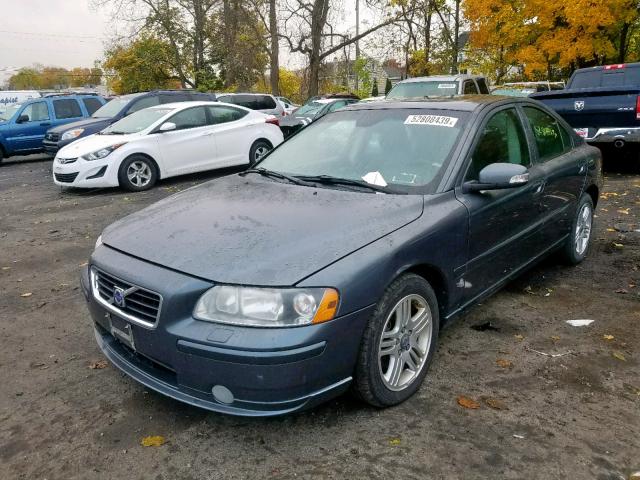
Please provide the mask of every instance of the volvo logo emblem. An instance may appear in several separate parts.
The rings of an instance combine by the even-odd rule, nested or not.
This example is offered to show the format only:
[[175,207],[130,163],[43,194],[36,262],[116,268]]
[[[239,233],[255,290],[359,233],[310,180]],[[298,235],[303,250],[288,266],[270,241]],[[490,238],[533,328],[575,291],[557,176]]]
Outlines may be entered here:
[[113,296],[113,300],[115,305],[119,307],[124,308],[125,306],[125,293],[123,289],[119,287],[114,287]]
[[584,109],[585,103],[584,101],[575,101],[574,103],[574,107],[576,111],[581,111]]

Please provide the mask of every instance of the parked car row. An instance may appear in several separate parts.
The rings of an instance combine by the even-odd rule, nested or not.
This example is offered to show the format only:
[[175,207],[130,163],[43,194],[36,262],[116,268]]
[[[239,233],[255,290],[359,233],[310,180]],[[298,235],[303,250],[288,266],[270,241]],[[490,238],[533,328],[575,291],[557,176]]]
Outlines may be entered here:
[[[350,389],[371,405],[384,408],[405,401],[420,388],[434,357],[440,329],[543,257],[557,251],[568,264],[580,263],[588,253],[594,212],[602,185],[600,150],[587,145],[560,116],[540,102],[524,98],[477,95],[448,99],[391,100],[350,104],[317,118],[264,157],[252,148],[250,168],[193,187],[116,222],[104,230],[80,278],[99,346],[113,365],[148,388],[191,405],[233,415],[258,416],[278,415],[309,408]],[[213,148],[227,153],[228,163],[247,163],[248,132],[275,145],[283,135],[263,114],[232,104],[203,102],[154,106],[126,117],[100,133],[62,148],[54,170],[65,176],[81,165],[82,179],[106,169],[99,181],[130,182],[133,189],[168,172],[193,167]],[[176,162],[149,163],[147,158],[177,151]],[[242,121],[252,124],[234,138],[231,125]],[[437,85],[458,82],[456,90],[464,89],[465,78],[437,80]],[[214,138],[215,147],[196,147],[201,138]],[[315,99],[309,106],[323,108],[336,103]],[[117,172],[108,168],[117,159],[121,166]],[[244,154],[231,150],[242,142]],[[182,130],[190,136],[174,140]]]

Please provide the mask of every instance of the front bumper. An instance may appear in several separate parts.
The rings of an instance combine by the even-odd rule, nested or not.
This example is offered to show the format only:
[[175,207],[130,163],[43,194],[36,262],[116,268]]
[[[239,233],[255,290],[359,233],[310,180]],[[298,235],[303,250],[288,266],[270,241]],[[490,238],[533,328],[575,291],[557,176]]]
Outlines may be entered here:
[[[113,314],[93,299],[87,269],[82,273],[82,284],[93,320],[97,342],[107,358],[119,369],[147,387],[175,399],[195,406],[222,413],[246,416],[273,416],[309,408],[340,394],[348,389],[355,364],[362,334],[373,307],[367,308],[319,325],[279,329],[251,328],[217,324],[195,320],[190,315],[197,298],[212,284],[138,260],[101,245],[95,252],[91,263],[109,272],[162,294],[163,304],[157,324],[151,328],[129,323],[135,342],[135,351],[119,341],[110,333]],[[232,395],[232,401],[220,402],[212,393],[214,387],[222,387]]]
[[592,135],[592,129],[589,129],[589,135],[583,139],[588,143],[599,144],[603,144],[614,143],[618,141],[622,141],[625,143],[640,143],[640,127],[634,127],[630,128],[599,128]]
[[110,157],[100,160],[90,162],[78,159],[70,163],[61,164],[56,156],[53,163],[53,179],[55,184],[64,187],[87,188],[115,187],[119,185],[117,174],[119,163]]

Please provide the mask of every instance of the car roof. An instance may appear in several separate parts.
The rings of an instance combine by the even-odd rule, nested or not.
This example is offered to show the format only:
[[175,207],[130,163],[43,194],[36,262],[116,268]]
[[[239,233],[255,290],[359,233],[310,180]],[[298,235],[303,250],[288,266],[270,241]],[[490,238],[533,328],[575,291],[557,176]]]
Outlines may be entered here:
[[230,95],[229,96],[245,95],[246,96],[267,96],[272,97],[272,95],[271,94],[263,93],[250,93],[234,92],[232,93],[220,93],[216,94],[218,97]]
[[148,108],[159,109],[168,108],[172,109],[185,108],[197,106],[205,106],[209,105],[213,106],[217,106],[222,104],[221,102],[211,101],[185,101],[181,102],[174,102],[157,105]]
[[494,95],[468,95],[462,96],[442,98],[424,99],[383,100],[371,102],[361,102],[348,105],[345,110],[372,110],[395,109],[420,109],[453,110],[471,112],[491,104],[512,102],[515,103],[527,103],[534,104],[536,103],[525,98],[520,98],[508,96]]
[[437,81],[452,81],[468,79],[483,78],[479,75],[458,74],[454,75],[438,75],[418,77],[409,78],[397,83],[412,83],[416,82]]

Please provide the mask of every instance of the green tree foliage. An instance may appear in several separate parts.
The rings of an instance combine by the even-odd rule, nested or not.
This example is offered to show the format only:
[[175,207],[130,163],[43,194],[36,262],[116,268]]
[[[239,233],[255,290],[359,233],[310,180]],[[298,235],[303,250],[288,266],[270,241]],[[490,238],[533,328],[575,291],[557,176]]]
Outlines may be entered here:
[[103,64],[104,69],[110,73],[108,83],[111,90],[118,94],[122,94],[161,88],[174,88],[180,86],[180,80],[171,66],[171,57],[170,46],[165,42],[149,34],[146,34],[126,45],[120,45],[106,52],[106,58]]
[[386,79],[385,90],[385,95],[387,95],[390,91],[392,88],[392,84],[390,79],[388,78]]
[[68,70],[63,68],[47,66],[38,66],[34,67],[26,68],[21,69],[9,79],[9,86],[13,89],[63,89],[77,87],[92,87],[101,83],[101,79],[103,74],[101,68],[84,68],[78,67]]
[[378,85],[378,84],[377,80],[374,80],[373,83],[373,87],[371,91],[371,95],[372,97],[376,97],[379,96]]

